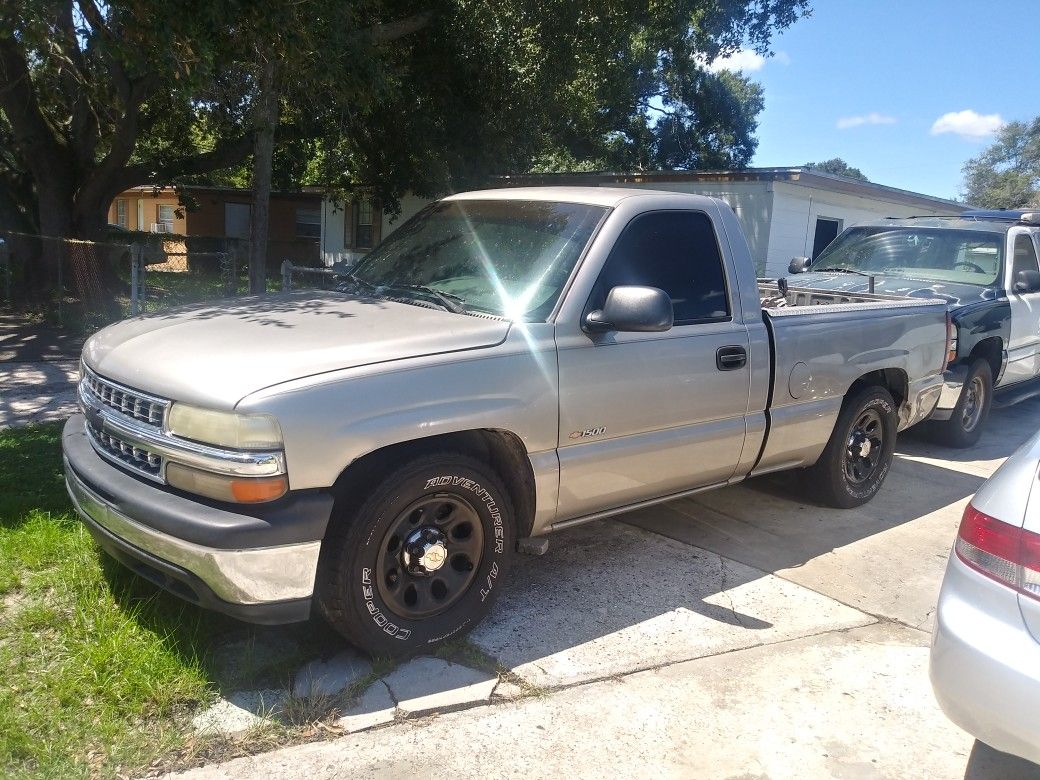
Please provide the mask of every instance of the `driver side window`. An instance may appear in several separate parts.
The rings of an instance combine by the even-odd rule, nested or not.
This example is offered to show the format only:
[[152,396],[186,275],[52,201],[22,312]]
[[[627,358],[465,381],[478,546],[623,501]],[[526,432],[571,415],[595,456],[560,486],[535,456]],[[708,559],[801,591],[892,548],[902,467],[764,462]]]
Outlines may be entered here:
[[672,300],[674,324],[679,325],[727,320],[730,316],[723,264],[713,226],[708,216],[702,212],[684,211],[660,211],[639,215],[628,224],[613,247],[592,293],[588,310],[601,309],[611,288],[622,285],[650,286],[664,290]]
[[1032,240],[1030,236],[1025,234],[1021,234],[1016,237],[1014,246],[1013,261],[1011,280],[1012,286],[1018,273],[1025,270],[1040,271],[1035,248]]

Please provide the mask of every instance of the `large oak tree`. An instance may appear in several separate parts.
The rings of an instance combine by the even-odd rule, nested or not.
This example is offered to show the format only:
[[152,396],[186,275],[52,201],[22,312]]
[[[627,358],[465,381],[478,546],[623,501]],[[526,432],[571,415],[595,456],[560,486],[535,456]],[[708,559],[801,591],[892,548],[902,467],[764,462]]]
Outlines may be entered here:
[[270,187],[268,158],[305,155],[289,163],[331,189],[363,184],[391,205],[405,191],[433,194],[481,183],[489,173],[522,172],[552,159],[620,168],[746,164],[754,149],[753,133],[762,98],[757,86],[732,73],[709,73],[704,65],[745,45],[765,52],[772,34],[805,12],[807,0],[664,0],[650,4],[633,0],[405,0],[391,4],[374,0],[181,0],[13,0],[0,8],[0,226],[62,237],[98,238],[104,230],[106,210],[113,197],[127,187],[204,179],[252,161],[254,188]]

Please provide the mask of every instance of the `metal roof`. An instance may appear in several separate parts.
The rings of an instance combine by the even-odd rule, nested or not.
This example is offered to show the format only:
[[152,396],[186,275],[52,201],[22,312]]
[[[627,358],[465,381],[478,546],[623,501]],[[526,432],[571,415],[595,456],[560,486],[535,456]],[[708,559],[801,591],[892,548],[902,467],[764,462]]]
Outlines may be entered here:
[[951,200],[927,195],[872,182],[868,182],[801,166],[789,167],[766,167],[729,170],[681,171],[646,171],[630,173],[605,172],[564,172],[524,174],[496,177],[493,181],[504,186],[603,185],[616,184],[650,184],[668,182],[693,182],[716,183],[746,181],[780,181],[839,192],[947,213],[958,213],[968,210],[970,206]]

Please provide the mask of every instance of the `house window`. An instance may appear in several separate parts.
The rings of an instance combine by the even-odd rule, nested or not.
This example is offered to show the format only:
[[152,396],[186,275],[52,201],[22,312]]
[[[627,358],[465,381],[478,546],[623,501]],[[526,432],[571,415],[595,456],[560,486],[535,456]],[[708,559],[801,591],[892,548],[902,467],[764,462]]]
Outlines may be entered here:
[[297,208],[295,221],[296,225],[296,236],[301,238],[318,239],[321,237],[320,210],[307,208]]
[[127,206],[127,199],[116,199],[116,223],[121,227],[126,228],[128,227]]
[[161,233],[174,233],[175,205],[157,204],[157,220],[152,232]]
[[357,204],[355,209],[356,217],[355,242],[355,247],[359,249],[372,249],[374,236],[373,223],[373,209],[371,201],[366,200]]
[[817,217],[816,224],[813,248],[811,257],[815,260],[820,253],[834,240],[841,231],[842,221],[843,220],[823,217]]

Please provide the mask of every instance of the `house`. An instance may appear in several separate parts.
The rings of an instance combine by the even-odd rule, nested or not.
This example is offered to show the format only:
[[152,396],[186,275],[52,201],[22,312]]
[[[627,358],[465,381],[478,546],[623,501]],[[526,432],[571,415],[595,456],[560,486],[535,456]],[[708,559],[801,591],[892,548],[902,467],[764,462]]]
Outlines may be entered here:
[[968,209],[966,204],[802,167],[771,167],[728,171],[662,171],[628,174],[596,173],[553,173],[502,177],[498,186],[536,186],[569,185],[649,188],[707,195],[722,199],[734,210],[746,233],[752,255],[761,276],[785,276],[791,258],[801,256],[815,257],[847,226],[888,217],[904,217],[923,214],[956,215]]
[[[773,167],[726,171],[659,171],[627,174],[607,173],[551,173],[496,177],[489,186],[554,186],[567,185],[650,188],[703,194],[719,198],[730,204],[744,227],[759,274],[770,276],[784,275],[793,256],[816,256],[846,227],[869,220],[925,214],[957,215],[969,207],[957,202],[802,167]],[[392,221],[375,210],[372,217],[373,231],[368,231],[369,212],[354,204],[337,206],[327,199],[322,204],[322,256],[327,266],[342,259],[352,263],[430,201],[408,195],[402,202],[401,214]]]
[[331,266],[335,263],[353,264],[401,224],[429,203],[430,199],[407,194],[400,202],[400,212],[396,215],[385,214],[377,203],[367,199],[340,201],[327,196],[322,200],[320,219],[321,226],[320,253],[325,265]]
[[[171,235],[172,243],[192,244],[191,239],[223,239],[222,244],[226,247],[248,240],[252,207],[251,190],[225,187],[189,186],[159,188],[146,185],[122,192],[113,201],[109,209],[108,222],[129,230]],[[287,259],[300,264],[316,264],[319,258],[319,244],[321,237],[321,223],[322,195],[316,192],[271,192],[269,212],[268,257],[272,263]]]

